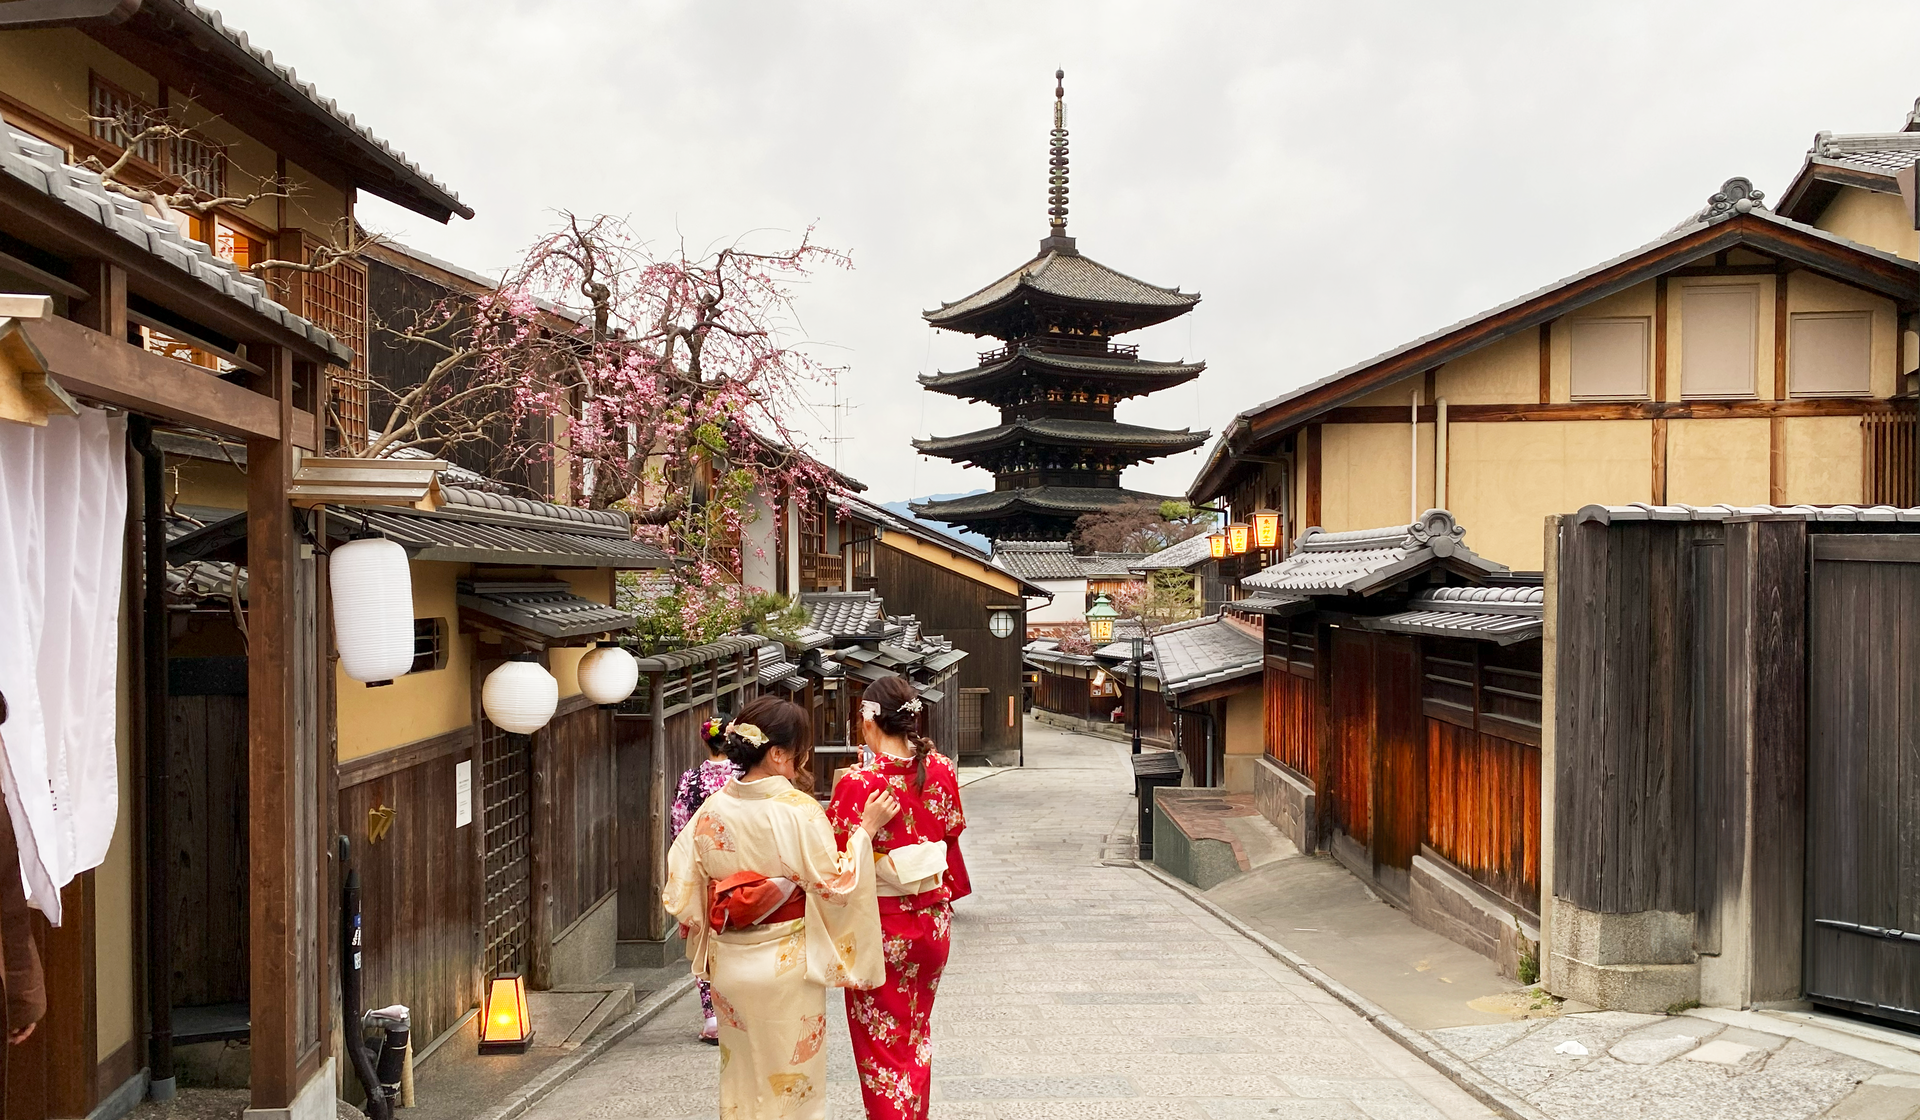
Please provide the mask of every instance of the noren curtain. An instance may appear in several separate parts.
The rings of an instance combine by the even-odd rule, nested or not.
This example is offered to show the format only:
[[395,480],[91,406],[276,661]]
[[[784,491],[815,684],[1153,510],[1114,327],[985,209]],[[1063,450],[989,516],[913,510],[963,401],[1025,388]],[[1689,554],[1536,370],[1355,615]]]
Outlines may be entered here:
[[45,428],[0,421],[0,687],[10,711],[0,733],[0,785],[12,817],[29,899],[54,925],[60,922],[59,889],[80,873],[99,865],[107,853],[118,811],[116,750],[118,647],[127,505],[125,416],[84,408],[79,416],[51,416]]

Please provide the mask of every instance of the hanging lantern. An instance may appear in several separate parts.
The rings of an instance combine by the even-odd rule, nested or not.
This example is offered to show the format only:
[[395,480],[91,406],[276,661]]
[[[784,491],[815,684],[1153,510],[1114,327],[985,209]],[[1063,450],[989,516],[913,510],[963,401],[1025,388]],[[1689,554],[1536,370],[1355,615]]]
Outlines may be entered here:
[[1091,640],[1097,645],[1104,645],[1112,641],[1115,621],[1119,616],[1119,612],[1113,607],[1108,597],[1104,592],[1097,596],[1094,606],[1085,613]]
[[335,637],[343,670],[349,678],[373,686],[384,685],[409,672],[414,659],[414,621],[411,579],[406,552],[399,544],[379,537],[352,540],[331,549],[329,569]]
[[627,651],[612,641],[602,641],[582,658],[577,667],[577,675],[581,690],[591,701],[603,708],[614,707],[633,693],[638,681],[638,661]]
[[1248,550],[1250,537],[1249,526],[1245,523],[1232,523],[1227,529],[1230,552],[1234,555],[1242,555]]
[[1255,510],[1252,516],[1254,547],[1264,550],[1276,548],[1279,542],[1279,533],[1280,513],[1270,509]]
[[502,730],[519,734],[532,734],[546,725],[554,715],[558,701],[558,681],[530,654],[517,654],[490,672],[483,683],[481,701],[486,717]]
[[1208,534],[1207,539],[1209,546],[1210,557],[1215,560],[1224,558],[1227,554],[1227,537],[1225,533],[1218,531]]
[[484,1023],[479,1044],[480,1053],[526,1051],[533,1035],[526,999],[524,978],[515,972],[504,972],[490,982],[484,1008]]

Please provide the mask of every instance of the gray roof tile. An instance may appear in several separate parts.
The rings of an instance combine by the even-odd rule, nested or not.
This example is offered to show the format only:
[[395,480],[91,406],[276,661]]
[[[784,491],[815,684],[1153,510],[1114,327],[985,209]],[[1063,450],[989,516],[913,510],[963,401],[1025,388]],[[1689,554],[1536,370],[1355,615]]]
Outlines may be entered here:
[[1131,565],[1131,570],[1137,572],[1170,569],[1186,569],[1210,559],[1210,546],[1206,534],[1200,534],[1171,545],[1157,552],[1147,554]]
[[559,640],[627,630],[634,624],[635,615],[579,596],[564,581],[487,581],[463,580],[459,582],[457,602],[462,607],[549,639]]
[[1004,570],[1026,579],[1043,580],[1075,580],[1085,578],[1085,570],[1067,542],[1016,542],[1004,541],[994,543],[993,563]]
[[1163,690],[1174,695],[1197,688],[1260,674],[1263,664],[1263,651],[1260,639],[1224,619],[1216,617],[1163,628],[1153,634],[1151,641]]
[[1464,545],[1465,531],[1446,510],[1429,510],[1419,521],[1409,525],[1328,534],[1316,526],[1303,534],[1294,552],[1283,561],[1240,581],[1241,587],[1255,590],[1325,594],[1367,594],[1396,582],[1435,561],[1448,561],[1491,575],[1508,571],[1504,566],[1480,557]]
[[1171,309],[1175,314],[1198,303],[1199,293],[1184,293],[1175,288],[1164,288],[1146,283],[1078,254],[1050,250],[968,296],[923,314],[928,321],[937,326],[991,306],[1014,295],[1020,288],[1064,299],[1091,302],[1115,303],[1146,309]]

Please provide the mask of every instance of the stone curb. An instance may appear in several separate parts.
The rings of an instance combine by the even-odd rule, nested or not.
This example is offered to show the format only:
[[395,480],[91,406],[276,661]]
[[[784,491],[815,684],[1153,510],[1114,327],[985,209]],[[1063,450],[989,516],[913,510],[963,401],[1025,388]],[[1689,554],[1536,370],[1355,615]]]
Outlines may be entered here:
[[522,1115],[588,1064],[651,1020],[694,988],[695,978],[690,974],[648,997],[644,1003],[592,1037],[518,1089],[502,1104],[480,1116],[475,1120],[511,1120]]
[[1386,1011],[1311,964],[1306,959],[1248,926],[1245,922],[1206,899],[1191,886],[1148,862],[1107,860],[1108,865],[1136,867],[1175,890],[1342,1003],[1474,1097],[1511,1120],[1552,1120],[1510,1091],[1485,1076],[1430,1039],[1425,1033],[1411,1028]]

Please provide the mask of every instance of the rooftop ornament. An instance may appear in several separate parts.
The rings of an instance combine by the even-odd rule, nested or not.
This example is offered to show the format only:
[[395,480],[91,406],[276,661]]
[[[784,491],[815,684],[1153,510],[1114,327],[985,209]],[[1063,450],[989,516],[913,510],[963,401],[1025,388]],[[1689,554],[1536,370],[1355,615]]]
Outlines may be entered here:
[[1699,216],[1699,220],[1710,224],[1758,209],[1765,209],[1763,192],[1754,188],[1750,180],[1744,177],[1734,177],[1726,181],[1719,191],[1709,197],[1707,204]]
[[1050,135],[1048,193],[1049,236],[1040,243],[1042,251],[1052,250],[1073,253],[1075,241],[1067,235],[1069,160],[1068,131],[1065,126],[1064,93],[1064,70],[1056,70],[1056,99],[1053,112],[1053,128]]

